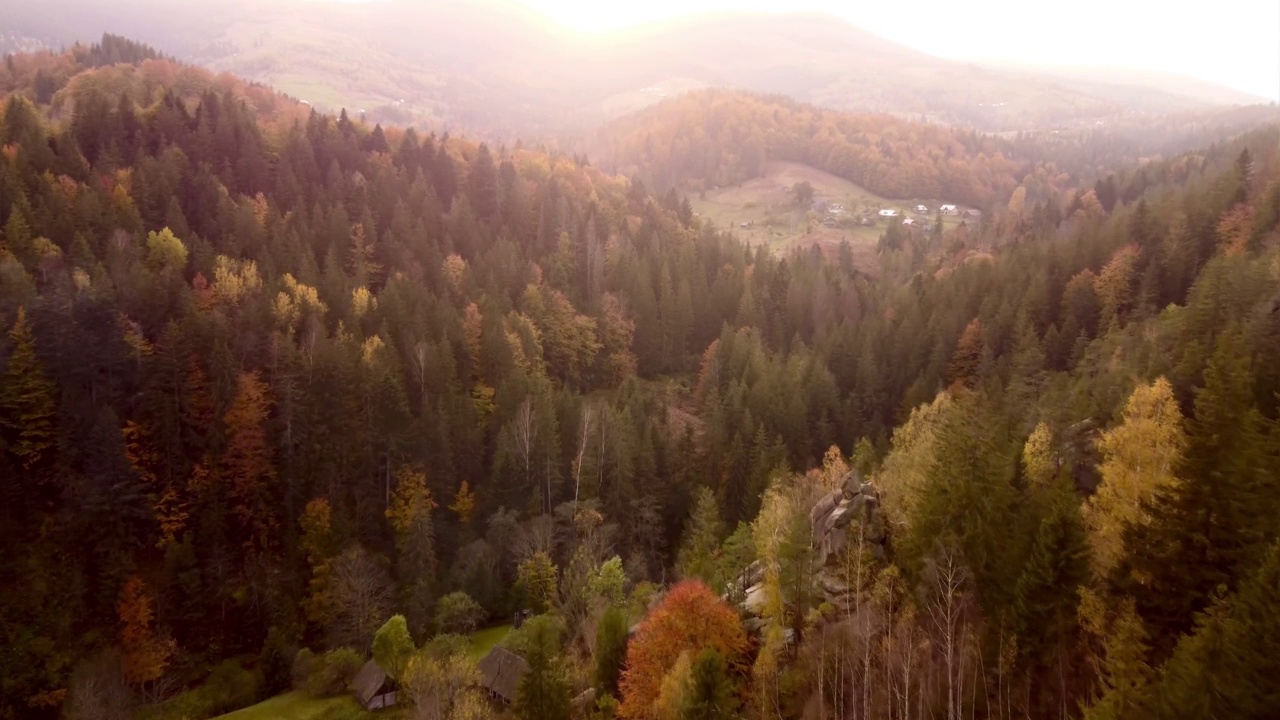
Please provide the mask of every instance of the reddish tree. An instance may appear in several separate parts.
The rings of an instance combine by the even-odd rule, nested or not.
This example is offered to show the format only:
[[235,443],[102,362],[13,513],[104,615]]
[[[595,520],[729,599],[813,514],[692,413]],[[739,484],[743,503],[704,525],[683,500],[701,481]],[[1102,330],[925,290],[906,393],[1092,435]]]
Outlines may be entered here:
[[957,345],[949,366],[949,379],[950,383],[973,388],[979,374],[984,343],[982,335],[983,331],[979,318],[974,318],[966,327],[958,341]]
[[674,586],[660,604],[640,625],[628,646],[626,665],[620,684],[622,699],[618,714],[628,720],[653,720],[658,714],[656,703],[664,676],[676,663],[681,654],[687,652],[693,657],[707,647],[717,650],[733,665],[739,661],[748,643],[737,613],[701,581],[688,580]]
[[266,433],[266,423],[271,402],[267,386],[256,372],[244,372],[239,375],[237,393],[224,418],[227,427],[229,442],[221,464],[222,476],[228,485],[234,513],[243,524],[247,533],[246,546],[264,549],[270,545],[276,524],[274,506],[271,497],[275,473],[270,445]]
[[154,681],[161,676],[174,649],[171,641],[158,639],[155,635],[153,625],[153,602],[141,578],[134,574],[127,581],[122,590],[117,610],[121,625],[122,670],[125,681],[130,684],[141,685]]

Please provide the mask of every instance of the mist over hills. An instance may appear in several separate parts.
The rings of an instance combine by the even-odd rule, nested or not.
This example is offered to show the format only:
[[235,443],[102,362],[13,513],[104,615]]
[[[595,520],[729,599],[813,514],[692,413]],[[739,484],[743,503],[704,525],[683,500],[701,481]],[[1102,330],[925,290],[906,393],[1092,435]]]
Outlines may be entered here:
[[0,49],[12,50],[92,41],[107,31],[144,41],[179,59],[268,84],[320,108],[364,113],[369,120],[453,130],[500,139],[552,140],[591,129],[608,120],[693,88],[720,87],[779,94],[837,110],[884,112],[996,132],[1091,125],[1138,113],[1172,113],[1207,110],[1216,105],[1251,104],[1261,99],[1201,82],[1132,72],[999,68],[946,60],[904,47],[836,18],[813,15],[713,14],[595,35],[570,32],[524,6],[507,0],[343,3],[286,0],[264,4],[238,0],[177,5],[155,0],[126,0],[108,5],[80,0],[55,0],[12,8]]
[[[807,44],[769,51],[787,33],[726,18],[587,40],[499,6],[401,5],[402,15],[323,3],[174,10],[154,2],[104,10],[65,2],[28,10],[30,31],[81,37],[112,21],[163,34],[160,50],[113,33],[55,54],[5,25],[0,104],[0,719],[194,720],[238,717],[491,720],[947,718],[1272,718],[1280,691],[1280,198],[1280,126],[1275,105],[1209,106],[1176,94],[991,80],[1022,99],[943,101],[921,89],[940,62],[866,36],[859,68],[815,79],[812,68],[846,56],[847,28],[810,26]],[[840,111],[797,99],[833,81],[861,83],[865,103],[927,102],[929,113]],[[484,142],[492,136],[567,133],[621,112],[574,145]],[[272,79],[293,94],[189,64],[200,53]],[[515,692],[483,669],[511,656],[526,664]],[[986,132],[946,113],[990,113]],[[316,109],[346,103],[366,118]]]

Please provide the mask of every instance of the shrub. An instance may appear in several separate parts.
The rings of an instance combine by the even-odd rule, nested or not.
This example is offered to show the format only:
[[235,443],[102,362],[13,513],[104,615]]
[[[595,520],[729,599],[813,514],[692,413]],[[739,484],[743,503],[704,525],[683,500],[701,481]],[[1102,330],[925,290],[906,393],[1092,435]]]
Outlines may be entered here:
[[528,655],[534,642],[543,635],[553,638],[556,643],[567,634],[564,619],[557,615],[544,614],[535,616],[525,621],[521,628],[511,630],[501,642],[501,645],[514,653],[523,657]]
[[302,648],[296,654],[292,665],[291,672],[292,687],[296,690],[301,690],[305,688],[308,680],[315,670],[317,659],[315,654],[309,648]]
[[427,656],[438,659],[444,659],[454,655],[465,655],[469,647],[469,640],[465,636],[454,634],[441,634],[432,638],[423,645],[422,650]]
[[261,673],[245,669],[235,661],[226,661],[215,667],[205,685],[206,690],[210,693],[213,706],[213,714],[217,715],[254,704],[260,699],[263,686],[263,679]]
[[278,694],[290,688],[292,677],[292,659],[296,659],[296,646],[286,634],[278,628],[272,627],[268,633],[259,656],[258,667],[263,677],[264,692],[268,695]]
[[261,673],[248,670],[235,661],[229,660],[215,666],[203,685],[180,694],[165,704],[162,716],[174,718],[210,718],[252,705],[262,698],[263,681]]
[[465,592],[457,591],[446,595],[439,600],[436,607],[436,618],[440,633],[471,634],[486,614],[484,609]]
[[335,696],[348,690],[355,675],[365,661],[360,654],[351,648],[338,648],[327,652],[316,659],[311,672],[305,682],[305,690],[308,695],[314,698]]

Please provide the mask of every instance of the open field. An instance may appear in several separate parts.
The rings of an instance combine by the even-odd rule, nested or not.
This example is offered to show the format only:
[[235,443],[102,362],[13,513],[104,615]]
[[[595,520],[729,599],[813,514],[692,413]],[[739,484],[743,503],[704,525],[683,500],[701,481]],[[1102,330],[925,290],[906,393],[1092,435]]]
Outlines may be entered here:
[[[898,209],[904,218],[911,215],[910,208],[922,203],[935,210],[939,201],[919,199],[886,199],[850,181],[801,163],[773,162],[768,165],[764,176],[736,186],[722,188],[689,198],[694,211],[717,228],[730,230],[746,241],[754,244],[763,243],[777,252],[812,245],[834,246],[845,240],[850,241],[858,268],[866,272],[873,272],[877,269],[876,245],[886,226],[882,219],[874,226],[829,227],[822,224],[825,214],[796,206],[791,187],[805,180],[813,186],[815,201],[843,204],[846,218],[856,217],[863,210],[874,213],[883,208]],[[952,227],[961,223],[958,217],[943,218],[944,227]],[[750,223],[752,227],[742,228],[742,223]]]
[[478,630],[469,638],[469,654],[472,659],[478,661],[486,655],[493,647],[504,639],[508,632],[512,629],[512,625],[508,624]]
[[[257,704],[222,716],[215,720],[362,720],[376,715],[361,708],[352,696],[348,694],[336,697],[315,699],[299,692],[292,692],[274,697]],[[376,717],[387,717],[383,713]]]

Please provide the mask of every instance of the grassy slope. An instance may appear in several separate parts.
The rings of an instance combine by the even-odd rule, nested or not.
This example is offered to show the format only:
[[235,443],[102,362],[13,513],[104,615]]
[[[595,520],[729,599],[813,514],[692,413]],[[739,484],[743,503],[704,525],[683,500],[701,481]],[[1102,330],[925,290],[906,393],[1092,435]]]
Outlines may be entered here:
[[[398,716],[396,709],[374,712],[364,711],[350,695],[319,699],[313,699],[301,692],[291,692],[271,698],[255,705],[222,716],[214,720],[363,720],[370,718],[389,720]],[[470,638],[469,653],[472,658],[478,661],[506,636],[512,626],[508,624],[484,629],[477,632]]]
[[321,720],[355,720],[374,717],[374,714],[363,710],[350,695],[319,699],[313,699],[302,693],[292,692],[271,698],[265,701],[220,717],[216,720]]
[[[790,187],[799,182],[807,181],[815,188],[815,199],[844,204],[847,214],[856,214],[864,208],[874,212],[882,208],[897,208],[904,217],[911,216],[910,209],[920,202],[934,209],[939,201],[930,199],[886,199],[854,183],[804,164],[785,162],[774,162],[769,164],[764,176],[734,187],[722,188],[689,198],[694,211],[718,228],[732,230],[743,240],[753,243],[763,242],[776,251],[784,251],[796,246],[833,245],[847,239],[853,247],[855,260],[863,271],[872,272],[876,269],[875,247],[885,228],[883,222],[871,227],[833,228],[822,225],[820,215],[795,208]],[[944,218],[944,226],[959,224],[959,218]],[[751,229],[739,228],[742,222],[753,222]]]
[[471,658],[477,661],[482,658],[497,644],[503,639],[512,628],[510,624],[481,629],[470,638],[469,649],[469,654]]

